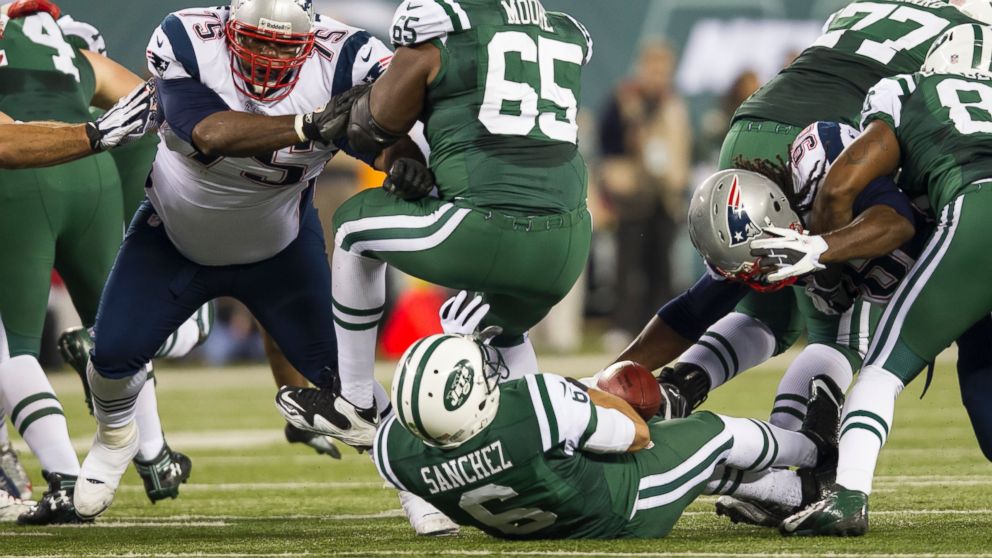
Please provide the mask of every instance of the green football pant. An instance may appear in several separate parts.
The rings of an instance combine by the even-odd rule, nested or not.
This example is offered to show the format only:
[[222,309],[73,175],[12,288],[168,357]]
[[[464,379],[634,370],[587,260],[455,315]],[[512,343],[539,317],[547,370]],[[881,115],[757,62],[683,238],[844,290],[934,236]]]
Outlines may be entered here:
[[110,153],[114,160],[118,170],[123,194],[123,211],[124,227],[126,228],[141,202],[146,198],[145,188],[152,165],[156,155],[159,140],[156,134],[148,134],[139,140],[130,144],[114,149]]
[[640,481],[631,518],[619,538],[657,538],[667,536],[683,512],[704,490],[714,471],[733,444],[733,438],[718,415],[703,411],[695,413],[686,418],[666,421],[655,419],[649,425],[654,446],[632,454]]
[[122,207],[121,188],[116,168],[110,154],[99,154],[77,161],[43,169],[0,171],[0,265],[0,310],[7,332],[11,356],[27,354],[37,356],[48,302],[51,272],[54,267],[63,278],[84,325],[88,327],[93,325],[102,289],[113,263],[122,238]]
[[973,324],[992,312],[992,253],[987,245],[990,234],[986,220],[992,213],[992,182],[970,186],[942,209],[938,225],[913,268],[900,284],[884,312],[865,361],[867,365],[878,366],[895,375],[906,385],[911,381],[947,347]]
[[462,200],[450,201],[429,198],[413,201],[403,200],[377,187],[355,195],[337,210],[333,218],[336,246],[353,253],[382,261],[405,273],[448,288],[481,292],[491,308],[481,326],[498,325],[504,330],[497,345],[511,346],[519,343],[523,334],[541,320],[569,291],[586,265],[591,241],[591,217],[584,206],[569,213],[528,217],[472,206]]

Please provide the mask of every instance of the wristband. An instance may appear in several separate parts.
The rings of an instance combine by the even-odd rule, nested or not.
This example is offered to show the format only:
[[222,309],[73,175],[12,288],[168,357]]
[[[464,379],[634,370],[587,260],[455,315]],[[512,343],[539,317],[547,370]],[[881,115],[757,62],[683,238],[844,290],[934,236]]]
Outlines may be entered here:
[[301,143],[308,141],[308,137],[306,135],[304,131],[304,119],[305,115],[301,114],[297,114],[295,118],[294,125],[294,129],[297,134],[299,139]]
[[85,124],[85,131],[90,144],[91,150],[95,152],[98,151],[102,151],[100,144],[100,142],[103,138],[103,134],[99,130],[94,122],[89,122]]

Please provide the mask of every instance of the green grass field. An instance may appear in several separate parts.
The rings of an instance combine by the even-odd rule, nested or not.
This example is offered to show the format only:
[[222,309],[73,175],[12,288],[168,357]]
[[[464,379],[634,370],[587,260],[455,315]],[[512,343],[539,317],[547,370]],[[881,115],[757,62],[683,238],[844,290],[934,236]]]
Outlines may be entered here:
[[[511,543],[499,541],[467,527],[459,537],[429,540],[417,539],[400,511],[395,492],[384,488],[368,458],[346,448],[344,460],[334,461],[300,445],[290,446],[282,439],[282,421],[272,403],[274,387],[266,369],[260,366],[220,370],[160,368],[158,374],[160,409],[171,446],[192,456],[194,467],[190,483],[184,486],[180,498],[150,505],[133,470],[125,477],[115,505],[94,526],[31,528],[0,525],[0,556],[173,556],[177,557],[250,556],[625,556],[762,556],[851,555],[916,557],[951,556],[992,556],[992,469],[978,449],[959,398],[952,361],[942,360],[929,394],[920,402],[921,381],[907,389],[899,402],[893,433],[882,457],[872,499],[871,532],[861,539],[785,539],[775,531],[734,525],[712,513],[713,498],[703,498],[690,507],[669,538],[663,540]],[[780,358],[714,393],[705,406],[726,414],[766,417],[785,361]],[[86,412],[78,379],[70,373],[52,378],[69,417],[71,433],[82,455],[95,428]],[[582,376],[607,362],[606,356],[544,359],[548,371]],[[19,446],[36,484],[41,484],[37,462]],[[391,377],[390,364],[379,367],[379,378]]]

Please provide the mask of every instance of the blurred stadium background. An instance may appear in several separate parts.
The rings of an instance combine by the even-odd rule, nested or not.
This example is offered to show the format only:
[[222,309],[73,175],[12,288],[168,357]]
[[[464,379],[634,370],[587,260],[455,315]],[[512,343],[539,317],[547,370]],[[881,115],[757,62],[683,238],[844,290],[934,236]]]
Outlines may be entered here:
[[[613,352],[623,347],[662,303],[695,280],[702,268],[682,228],[688,191],[698,180],[712,172],[731,113],[742,100],[814,40],[827,16],[847,2],[838,0],[620,0],[616,2],[545,0],[546,8],[567,11],[586,24],[595,40],[594,56],[583,83],[580,145],[590,166],[589,203],[596,227],[592,256],[585,276],[533,335],[541,354],[597,350]],[[104,35],[110,56],[146,76],[144,51],[151,32],[168,12],[204,4],[188,0],[128,1],[61,0],[60,6],[74,18],[94,24]],[[384,320],[380,347],[382,355],[397,357],[411,340],[438,329],[435,311],[448,293],[397,274],[390,279],[390,309]],[[218,305],[218,324],[210,339],[189,360],[212,366],[264,360],[261,338],[248,312],[236,302],[221,300]],[[381,185],[382,176],[341,154],[327,169],[319,186],[317,201],[326,227],[336,206],[360,188]],[[398,0],[316,0],[317,11],[367,29],[388,42],[388,26]],[[55,279],[42,363],[50,370],[61,366],[53,345],[56,333],[77,322],[67,295]]]

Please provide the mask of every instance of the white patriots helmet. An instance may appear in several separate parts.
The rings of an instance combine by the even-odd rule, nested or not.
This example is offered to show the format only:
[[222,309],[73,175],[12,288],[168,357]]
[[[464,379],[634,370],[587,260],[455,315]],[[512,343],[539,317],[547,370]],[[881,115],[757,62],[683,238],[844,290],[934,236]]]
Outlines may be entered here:
[[493,420],[499,407],[498,366],[491,357],[494,350],[470,336],[441,334],[423,338],[409,347],[398,363],[392,384],[392,398],[399,422],[413,434],[429,445],[442,448],[458,447],[486,428]]
[[272,103],[288,96],[299,79],[299,71],[313,51],[315,38],[313,26],[316,17],[311,0],[232,0],[226,31],[227,44],[232,56],[232,71],[235,77],[235,84],[242,93],[254,99]]
[[687,222],[690,238],[695,248],[711,268],[726,278],[746,283],[753,289],[761,291],[776,290],[795,282],[795,278],[771,284],[763,280],[758,259],[750,254],[750,241],[765,234],[764,227],[777,227],[803,231],[802,222],[779,186],[770,179],[760,173],[739,169],[726,169],[711,175],[696,188],[691,198]]
[[949,0],[950,4],[956,7],[967,16],[987,24],[992,25],[992,1],[988,0]]
[[992,28],[979,24],[963,24],[951,28],[944,32],[932,45],[921,68],[921,72],[936,74],[954,74],[975,77],[981,79],[992,79]]

